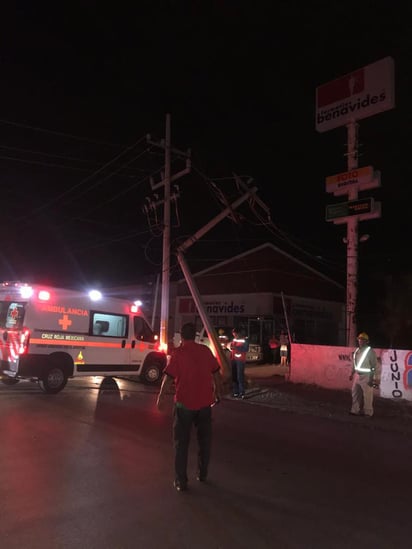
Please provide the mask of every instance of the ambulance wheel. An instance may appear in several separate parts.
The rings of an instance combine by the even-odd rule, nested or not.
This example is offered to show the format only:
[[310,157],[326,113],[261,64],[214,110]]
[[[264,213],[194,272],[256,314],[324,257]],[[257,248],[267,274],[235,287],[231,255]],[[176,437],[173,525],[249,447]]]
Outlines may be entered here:
[[67,376],[65,372],[62,368],[58,367],[53,367],[48,369],[44,375],[39,381],[39,385],[42,390],[46,393],[51,394],[55,394],[61,391],[65,386],[67,382]]
[[2,377],[1,380],[3,384],[10,386],[17,384],[20,380],[15,378],[6,377]]
[[162,375],[163,370],[163,366],[161,362],[156,360],[151,362],[144,366],[142,372],[140,376],[141,381],[147,384],[156,384],[160,379]]

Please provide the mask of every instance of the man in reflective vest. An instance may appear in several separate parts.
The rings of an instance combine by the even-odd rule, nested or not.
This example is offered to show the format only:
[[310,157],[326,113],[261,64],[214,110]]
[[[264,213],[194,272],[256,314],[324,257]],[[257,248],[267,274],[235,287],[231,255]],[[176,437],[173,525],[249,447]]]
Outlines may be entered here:
[[245,377],[244,373],[246,360],[246,354],[248,350],[248,342],[243,332],[236,329],[232,330],[233,339],[230,346],[231,354],[230,356],[232,369],[232,382],[233,386],[232,393],[233,397],[238,398],[245,398]]
[[369,345],[369,337],[364,331],[357,336],[358,345],[353,354],[353,360],[352,371],[349,379],[353,380],[352,391],[352,406],[350,414],[355,415],[363,415],[366,417],[373,417],[373,387],[377,380],[377,358],[375,352]]

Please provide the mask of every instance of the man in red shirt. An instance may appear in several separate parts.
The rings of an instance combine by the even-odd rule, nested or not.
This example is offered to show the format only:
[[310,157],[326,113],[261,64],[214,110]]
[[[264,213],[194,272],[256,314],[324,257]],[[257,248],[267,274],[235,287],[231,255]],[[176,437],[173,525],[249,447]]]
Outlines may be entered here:
[[219,364],[208,347],[195,342],[196,331],[193,323],[184,324],[181,331],[182,345],[172,353],[170,361],[164,371],[164,375],[157,401],[157,406],[160,412],[164,410],[164,396],[175,382],[173,434],[175,453],[175,477],[174,486],[179,491],[187,490],[187,471],[188,453],[192,424],[196,427],[199,450],[198,455],[198,472],[197,479],[203,483],[207,478],[211,443],[211,406],[221,398],[221,378]]

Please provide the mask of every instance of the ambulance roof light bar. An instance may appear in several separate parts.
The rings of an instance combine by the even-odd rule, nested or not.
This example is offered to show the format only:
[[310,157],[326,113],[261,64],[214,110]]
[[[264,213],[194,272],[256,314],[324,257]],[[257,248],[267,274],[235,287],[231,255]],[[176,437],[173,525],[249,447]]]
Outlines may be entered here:
[[89,296],[92,301],[98,301],[102,299],[102,293],[98,290],[93,290],[89,291]]
[[140,306],[141,308],[142,302],[140,300],[135,300],[131,306],[131,309],[130,309],[132,313],[137,313],[139,309]]
[[20,288],[20,294],[23,299],[26,299],[31,298],[34,292],[33,288],[30,286],[25,285]]

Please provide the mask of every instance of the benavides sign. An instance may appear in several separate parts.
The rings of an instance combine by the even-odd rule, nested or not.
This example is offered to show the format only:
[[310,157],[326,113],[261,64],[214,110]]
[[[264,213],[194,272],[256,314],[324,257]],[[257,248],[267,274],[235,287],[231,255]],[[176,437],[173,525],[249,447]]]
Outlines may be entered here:
[[394,89],[394,63],[392,57],[387,57],[381,60],[320,86],[316,90],[316,131],[323,132],[347,124],[351,121],[366,118],[395,107]]

